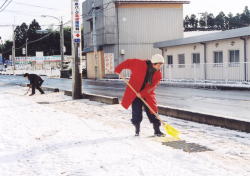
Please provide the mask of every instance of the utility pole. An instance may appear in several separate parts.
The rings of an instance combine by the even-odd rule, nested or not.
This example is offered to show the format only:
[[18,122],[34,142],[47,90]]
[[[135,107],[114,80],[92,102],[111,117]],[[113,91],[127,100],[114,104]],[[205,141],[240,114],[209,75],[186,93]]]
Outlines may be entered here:
[[15,70],[15,25],[13,25],[13,39],[12,52],[12,58],[13,70]]
[[25,59],[27,62],[27,57],[28,53],[27,55],[28,51],[28,42],[27,44],[28,38],[26,38],[26,42],[25,55]]
[[94,53],[95,65],[95,79],[99,78],[98,77],[98,59],[97,50],[97,46],[96,31],[96,25],[95,12],[96,8],[95,6],[95,2],[93,2],[92,5],[92,11],[93,9],[92,13],[93,27],[93,38],[92,36],[93,40]]
[[[58,17],[57,17],[49,15],[41,15],[41,17],[50,17],[55,19],[58,20],[60,28],[60,47],[61,63],[60,69],[61,71],[63,70],[64,54],[64,33],[63,24],[63,20],[62,16],[60,20]],[[61,73],[62,75],[62,72]]]
[[201,12],[203,13],[198,13],[201,14],[204,18],[205,24],[205,28],[208,28],[208,12]]
[[74,35],[73,30],[74,26],[73,28],[74,24],[74,20],[73,20],[75,13],[74,15],[73,2],[75,1],[71,0],[71,18],[72,16],[71,20],[72,18],[71,23],[71,55],[73,59],[74,57],[74,39],[73,41]]
[[73,38],[72,38],[74,45],[74,54],[72,66],[72,98],[74,99],[78,99],[82,98],[82,79],[80,67],[80,60],[79,56],[80,54],[78,49],[81,41],[81,37],[80,20],[80,11],[79,0],[71,0],[72,4],[72,19],[73,23],[72,28],[72,32]]
[[60,29],[60,45],[61,59],[61,72],[63,69],[64,55],[64,37],[63,22],[62,18],[61,16]]

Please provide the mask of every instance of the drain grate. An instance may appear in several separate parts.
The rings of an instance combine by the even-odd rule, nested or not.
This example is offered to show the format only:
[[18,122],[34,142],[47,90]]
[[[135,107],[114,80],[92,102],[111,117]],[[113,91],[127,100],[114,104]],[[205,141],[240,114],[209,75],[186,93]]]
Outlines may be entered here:
[[180,149],[186,152],[192,153],[194,152],[198,152],[213,151],[205,146],[200,145],[195,143],[189,143],[184,140],[179,140],[181,141],[174,141],[166,142],[162,142],[163,145],[169,146],[176,149]]
[[36,102],[39,104],[50,104],[50,102]]

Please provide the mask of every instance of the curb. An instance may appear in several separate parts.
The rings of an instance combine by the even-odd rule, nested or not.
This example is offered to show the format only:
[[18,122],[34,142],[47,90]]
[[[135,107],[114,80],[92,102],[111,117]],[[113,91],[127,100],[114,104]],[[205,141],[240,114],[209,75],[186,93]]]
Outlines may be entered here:
[[[206,114],[179,109],[160,105],[161,106],[158,106],[159,110],[159,114],[164,115],[165,115],[179,119],[181,119],[200,123],[210,125],[221,127],[233,130],[236,130],[244,132],[250,133],[250,122],[242,121],[219,116]],[[105,96],[94,94],[83,94],[83,97],[91,100],[109,104],[118,104],[119,102],[118,98]],[[66,96],[67,95],[72,96],[72,92],[70,91],[64,91]]]
[[159,114],[165,115],[176,118],[191,121],[206,124],[210,125],[217,126],[233,130],[238,130],[244,132],[250,133],[250,122],[243,121],[219,116],[206,114],[179,109],[171,107],[163,106],[158,106],[159,110]]
[[[159,105],[161,106],[158,106],[159,110],[159,114],[169,116],[174,118],[186,120],[200,123],[210,125],[217,126],[233,130],[236,130],[244,132],[250,133],[250,122],[243,121],[219,116],[200,113],[171,107],[165,106]],[[113,97],[94,94],[92,94],[82,93],[82,98],[88,99],[92,101],[95,101],[108,104],[119,104],[119,100],[117,97]],[[42,87],[45,90],[55,92],[63,91],[64,95],[71,96],[72,96],[72,91],[64,90],[59,90],[58,88]],[[25,84],[24,84],[19,85],[24,87],[27,85]]]
[[241,86],[233,84],[234,85],[227,84],[229,85],[218,84],[214,84],[206,83],[202,84],[196,83],[197,84],[193,83],[166,83],[162,82],[161,85],[162,86],[174,87],[185,88],[190,88],[207,89],[212,89],[210,90],[214,89],[217,90],[215,89],[222,90],[235,90],[246,91],[250,91],[250,84],[249,86],[245,85],[247,86]]
[[[103,96],[104,95],[91,94],[83,93],[82,96],[82,98],[85,98],[90,100],[91,101],[95,101],[108,104],[119,104],[119,99],[117,97]],[[64,95],[71,96],[72,96],[72,91],[64,91]]]

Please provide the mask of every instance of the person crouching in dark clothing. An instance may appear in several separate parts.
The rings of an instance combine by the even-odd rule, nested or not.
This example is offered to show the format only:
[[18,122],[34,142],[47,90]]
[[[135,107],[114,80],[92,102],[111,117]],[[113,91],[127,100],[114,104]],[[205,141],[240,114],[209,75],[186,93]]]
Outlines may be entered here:
[[30,82],[29,87],[30,85],[32,89],[32,93],[28,96],[31,96],[35,94],[35,89],[38,89],[42,95],[43,93],[44,95],[44,92],[41,88],[41,86],[44,80],[39,76],[35,74],[32,74],[26,73],[25,72],[24,77],[28,77],[27,78]]

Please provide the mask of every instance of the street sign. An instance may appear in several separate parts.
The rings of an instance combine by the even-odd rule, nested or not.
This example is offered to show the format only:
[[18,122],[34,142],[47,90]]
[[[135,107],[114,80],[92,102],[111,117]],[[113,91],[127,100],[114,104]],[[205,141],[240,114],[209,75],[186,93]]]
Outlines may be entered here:
[[104,53],[104,60],[105,74],[113,74],[114,72],[114,53]]
[[23,55],[26,54],[26,49],[24,48],[22,48],[22,53]]
[[46,34],[50,32],[47,30],[36,30],[35,32],[39,34]]
[[2,55],[2,53],[0,53],[0,64],[3,64],[3,60],[4,62]]
[[80,39],[79,38],[75,38],[74,41],[76,43],[80,43]]
[[72,3],[73,9],[73,14],[72,19],[73,17],[72,21],[73,19],[73,39],[74,43],[80,43],[81,41],[80,20],[80,7],[79,0],[73,0],[73,5]]

